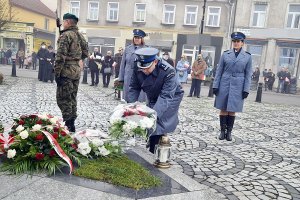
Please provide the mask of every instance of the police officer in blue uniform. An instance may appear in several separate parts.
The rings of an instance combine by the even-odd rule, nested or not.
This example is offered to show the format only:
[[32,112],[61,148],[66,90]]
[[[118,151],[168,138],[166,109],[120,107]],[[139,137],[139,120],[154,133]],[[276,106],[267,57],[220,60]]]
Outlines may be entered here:
[[184,93],[176,77],[176,73],[175,68],[157,56],[159,51],[157,49],[148,47],[136,50],[135,53],[137,56],[129,89],[128,100],[129,103],[136,102],[138,99],[140,91],[142,90],[146,93],[148,100],[148,106],[157,112],[157,124],[156,129],[150,133],[149,144],[150,148],[149,151],[153,153],[156,143],[157,145],[161,136],[174,131],[179,122],[178,117],[178,110],[183,97]]
[[216,96],[214,106],[218,109],[220,109],[220,124],[221,132],[219,136],[220,141],[225,139],[230,142],[232,139],[231,133],[233,128],[235,117],[235,112],[242,112],[243,108],[244,100],[248,96],[250,88],[251,79],[252,71],[252,61],[251,54],[243,50],[244,41],[246,37],[243,33],[239,32],[235,32],[231,34],[233,49],[225,51],[222,55],[219,62],[213,84],[213,92]]
[[[144,37],[146,37],[146,33],[143,30],[139,29],[134,29],[133,31],[133,35],[132,44],[128,45],[125,49],[123,55],[120,67],[119,75],[118,79],[121,84],[123,84],[123,99],[128,102],[128,94],[130,82],[132,75],[133,71],[134,63],[137,57],[134,52],[138,49],[146,47],[144,41]],[[143,92],[140,93],[139,101],[142,102],[146,101],[146,94]]]

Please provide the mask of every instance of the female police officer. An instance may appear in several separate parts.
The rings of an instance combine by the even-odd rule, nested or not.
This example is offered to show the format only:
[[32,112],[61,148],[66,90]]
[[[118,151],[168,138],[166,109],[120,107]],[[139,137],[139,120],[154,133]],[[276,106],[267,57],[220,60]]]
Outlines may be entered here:
[[232,140],[231,134],[235,118],[235,112],[242,112],[244,100],[248,96],[250,87],[252,71],[252,61],[251,54],[243,50],[242,47],[244,43],[245,35],[240,32],[235,32],[231,34],[233,49],[225,51],[221,57],[218,66],[213,84],[213,92],[216,96],[214,106],[218,109],[220,109],[220,124],[221,132],[219,136],[220,141],[226,138],[227,142]]
[[175,69],[165,61],[161,60],[157,55],[159,51],[154,48],[142,48],[135,51],[137,57],[137,61],[133,70],[133,73],[129,88],[128,99],[129,103],[137,101],[141,90],[145,92],[149,101],[148,102],[148,106],[157,112],[157,124],[156,129],[151,134],[149,140],[150,147],[149,151],[154,153],[155,144],[158,144],[160,137],[163,135],[174,131],[179,121],[178,118],[178,110],[184,93],[178,81],[177,81]]
[[[145,38],[146,34],[143,30],[139,29],[134,29],[133,32],[133,37],[132,44],[126,47],[124,51],[120,67],[119,75],[118,79],[120,83],[123,83],[123,99],[128,102],[128,94],[130,81],[132,76],[134,63],[135,59],[136,59],[135,50],[145,47],[144,36]],[[144,92],[141,92],[139,99],[142,102],[146,100],[146,96]]]

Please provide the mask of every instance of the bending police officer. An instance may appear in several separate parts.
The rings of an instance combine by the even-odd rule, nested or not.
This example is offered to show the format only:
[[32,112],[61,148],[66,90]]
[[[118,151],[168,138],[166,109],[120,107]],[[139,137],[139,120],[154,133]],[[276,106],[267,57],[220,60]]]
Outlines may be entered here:
[[86,41],[82,35],[78,31],[77,22],[78,24],[78,18],[72,14],[66,13],[63,17],[63,25],[64,29],[61,35],[58,40],[58,48],[55,62],[56,64],[54,69],[55,73],[55,78],[57,85],[57,93],[56,95],[58,107],[60,108],[64,120],[66,125],[71,132],[75,132],[75,120],[77,117],[77,95],[81,70],[80,61],[88,57],[88,45]]
[[156,129],[150,135],[149,141],[150,147],[149,151],[154,153],[155,145],[158,143],[161,136],[174,131],[179,122],[178,117],[178,110],[184,93],[178,81],[177,81],[175,69],[165,61],[156,56],[159,51],[154,48],[142,48],[135,51],[137,58],[133,71],[133,73],[129,88],[128,97],[128,103],[137,102],[141,89],[145,92],[149,101],[148,102],[147,106],[153,109],[157,112],[157,122]]

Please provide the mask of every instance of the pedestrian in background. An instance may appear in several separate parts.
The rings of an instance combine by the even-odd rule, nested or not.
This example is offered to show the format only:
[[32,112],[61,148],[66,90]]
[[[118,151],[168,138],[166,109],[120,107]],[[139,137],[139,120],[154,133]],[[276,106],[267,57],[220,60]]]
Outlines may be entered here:
[[35,70],[36,70],[37,59],[37,55],[35,51],[32,51],[31,58],[32,56],[32,69]]
[[115,63],[114,70],[115,74],[115,78],[118,78],[120,69],[120,65],[122,60],[123,53],[123,49],[121,46],[118,50],[118,53],[115,54],[114,59]]
[[213,92],[216,96],[214,106],[220,110],[220,124],[221,132],[219,136],[220,141],[225,139],[228,141],[232,141],[232,136],[231,135],[235,119],[235,112],[242,112],[243,109],[244,99],[248,97],[251,82],[252,66],[252,61],[251,54],[243,50],[244,41],[246,37],[243,33],[239,32],[235,32],[231,34],[233,49],[225,51],[222,55],[220,59],[216,73],[213,85]]
[[138,57],[134,68],[128,96],[129,98],[128,102],[132,103],[137,101],[141,90],[143,90],[147,95],[148,99],[147,106],[153,109],[157,112],[157,116],[156,129],[150,132],[149,142],[150,152],[154,154],[155,147],[158,143],[161,136],[173,132],[176,128],[179,122],[178,117],[178,112],[184,93],[176,77],[175,69],[165,61],[158,57],[157,55],[159,51],[154,48],[143,48],[135,51]]
[[12,62],[11,58],[12,56],[12,52],[10,48],[8,48],[8,49],[5,54],[5,55],[7,59],[7,63],[9,66]]
[[275,75],[270,68],[267,75],[268,79],[268,88],[271,92],[272,91],[274,82],[275,82]]
[[192,79],[192,82],[189,95],[188,96],[188,97],[192,97],[193,95],[193,93],[195,97],[200,98],[201,86],[201,82],[206,79],[205,78],[204,71],[205,71],[207,67],[206,63],[203,58],[201,54],[200,53],[197,57],[197,60],[195,60],[192,66],[192,71],[191,75]]
[[17,55],[19,62],[19,68],[23,68],[24,66],[25,53],[23,49],[21,48],[20,48],[17,54]]
[[95,46],[94,51],[89,57],[89,64],[88,64],[91,74],[91,82],[92,82],[90,86],[97,86],[99,82],[99,72],[102,67],[102,55],[103,54],[99,53],[99,49],[96,47]]
[[45,58],[46,60],[46,66],[44,72],[44,77],[43,81],[48,83],[49,79],[52,84],[54,79],[54,74],[53,74],[55,58],[55,54],[53,50],[53,48],[50,44],[48,47],[48,51]]
[[103,87],[106,88],[107,88],[110,82],[110,76],[112,75],[113,67],[114,59],[113,61],[112,53],[111,51],[107,51],[107,54],[104,59],[101,71],[103,78]]
[[171,56],[169,54],[168,52],[164,52],[163,55],[163,59],[167,62],[173,67],[175,67],[175,64],[173,59],[169,57]]
[[182,55],[181,58],[180,62],[179,60],[176,66],[177,76],[178,80],[181,84],[183,83],[187,83],[188,75],[188,70],[190,66],[189,62],[187,60],[185,55]]
[[283,66],[280,71],[277,73],[278,81],[277,93],[279,93],[279,90],[282,94],[284,91],[284,84],[286,76],[285,68]]
[[[260,71],[258,67],[256,67],[255,70],[252,75],[251,78],[253,82],[254,88],[252,88],[256,90],[258,85],[260,73]],[[267,90],[267,79],[265,82],[265,90]],[[264,75],[267,76],[267,75],[268,74]]]
[[41,46],[37,54],[37,57],[39,61],[39,66],[38,79],[39,81],[43,81],[44,79],[44,73],[46,69],[46,57],[48,53],[48,50],[46,48],[46,43],[44,42],[42,42]]
[[57,85],[57,91],[56,96],[58,107],[60,108],[65,124],[71,132],[75,132],[75,121],[77,117],[77,96],[79,81],[83,67],[83,60],[88,57],[88,44],[83,35],[79,31],[77,26],[78,20],[76,16],[72,14],[66,13],[63,17],[63,31],[58,40],[58,46],[55,63],[55,78]]
[[[134,52],[138,49],[145,47],[144,36],[145,38],[146,34],[143,30],[139,29],[134,29],[133,32],[133,37],[132,44],[126,47],[123,55],[120,67],[119,76],[118,78],[121,85],[123,84],[123,99],[128,102],[128,95],[129,87],[133,71],[134,65],[134,63],[137,58],[137,57]],[[142,102],[146,101],[146,95],[142,90],[139,97],[139,101]]]

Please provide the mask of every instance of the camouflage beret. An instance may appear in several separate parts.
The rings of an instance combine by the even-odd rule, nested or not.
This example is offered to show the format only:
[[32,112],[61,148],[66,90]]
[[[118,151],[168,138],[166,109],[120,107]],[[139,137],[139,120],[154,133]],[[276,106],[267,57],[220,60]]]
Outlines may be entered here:
[[69,13],[66,13],[65,15],[64,13],[63,20],[70,19],[76,20],[78,22],[79,19],[74,15]]

